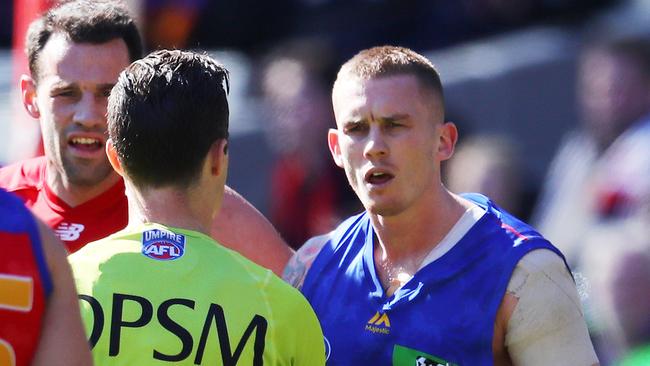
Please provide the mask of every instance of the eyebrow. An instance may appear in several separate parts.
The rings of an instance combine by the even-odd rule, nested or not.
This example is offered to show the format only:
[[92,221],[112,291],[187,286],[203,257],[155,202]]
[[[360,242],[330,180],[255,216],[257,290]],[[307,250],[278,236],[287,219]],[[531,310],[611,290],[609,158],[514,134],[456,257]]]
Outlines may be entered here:
[[66,89],[75,86],[75,83],[71,83],[63,81],[58,81],[54,83],[51,85],[52,89]]
[[[406,120],[410,118],[410,114],[397,114],[388,116],[376,118],[371,115],[371,119],[377,120],[378,122],[387,123]],[[365,123],[369,120],[366,118],[362,118],[358,119],[354,119],[350,120],[344,122],[343,125],[353,125],[363,123]]]
[[[78,84],[74,82],[59,81],[52,84],[51,90],[54,91],[78,88]],[[102,90],[111,89],[114,87],[115,83],[105,83],[101,84],[97,84],[97,90]]]
[[51,84],[48,94],[53,96],[63,92],[71,92],[76,90],[79,88],[73,83],[58,82],[52,85]]
[[343,122],[344,127],[345,126],[350,125],[354,125],[363,123],[367,121],[366,119],[356,119],[352,120],[348,120]]
[[389,116],[385,117],[382,117],[378,118],[379,121],[384,122],[392,122],[405,120],[410,118],[410,115],[408,114],[397,114]]
[[117,83],[103,83],[105,84],[100,84],[98,85],[98,89],[112,89],[115,85]]

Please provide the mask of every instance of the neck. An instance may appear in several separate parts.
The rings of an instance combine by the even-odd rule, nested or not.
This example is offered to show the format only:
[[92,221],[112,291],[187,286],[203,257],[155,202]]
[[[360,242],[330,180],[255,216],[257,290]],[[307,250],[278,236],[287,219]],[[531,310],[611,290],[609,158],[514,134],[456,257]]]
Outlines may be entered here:
[[432,197],[424,197],[414,206],[395,216],[384,216],[371,214],[370,217],[377,236],[375,251],[383,252],[388,257],[398,259],[402,257],[410,257],[415,253],[422,251],[429,252],[450,230],[470,205],[465,200],[441,187],[440,193],[436,199]]
[[91,185],[79,185],[71,182],[59,174],[53,173],[54,169],[48,168],[46,171],[46,177],[48,186],[53,193],[71,207],[74,207],[84,203],[96,197],[105,192],[118,183],[121,177],[112,171],[107,177],[97,184]]
[[[389,217],[371,214],[370,218],[376,234],[374,249],[374,256],[377,272],[385,289],[390,289],[396,286],[398,277],[404,279],[415,274],[426,256],[447,234],[471,204],[440,186],[439,192],[420,199],[417,204],[397,215]],[[400,280],[401,284],[406,281]]]
[[175,187],[149,188],[141,190],[134,189],[132,183],[125,181],[129,205],[129,227],[143,223],[157,223],[167,226],[191,230],[210,235],[210,226],[217,211],[211,201],[207,201],[202,197],[196,197],[192,189],[183,190]]

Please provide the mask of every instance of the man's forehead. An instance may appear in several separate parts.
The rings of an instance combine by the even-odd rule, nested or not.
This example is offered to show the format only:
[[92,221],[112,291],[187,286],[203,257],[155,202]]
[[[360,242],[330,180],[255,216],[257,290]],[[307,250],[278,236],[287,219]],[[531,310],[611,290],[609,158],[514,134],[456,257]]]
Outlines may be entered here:
[[356,79],[348,79],[340,81],[337,81],[333,89],[332,96],[332,102],[336,116],[345,110],[346,113],[352,113],[360,109],[365,105],[366,101],[364,94],[364,88],[363,81],[355,78]]
[[391,99],[395,93],[417,96],[421,89],[415,77],[405,74],[400,74],[370,78],[361,78],[356,76],[338,80],[333,89],[333,101],[334,105],[343,104],[350,107],[353,100],[356,104],[362,105],[370,101],[369,98],[373,101]]
[[397,85],[415,90],[419,90],[421,86],[417,78],[413,75],[405,73],[401,73],[399,74],[390,74],[364,78],[354,75],[350,75],[346,77],[339,78],[336,82],[333,89],[333,94],[363,94],[367,89],[371,89],[379,85],[387,85],[385,84]]
[[333,102],[335,115],[338,124],[361,119],[371,115],[376,118],[400,115],[424,114],[433,113],[438,114],[443,110],[438,97],[424,91],[422,87],[415,76],[408,74],[396,74],[367,79],[355,77],[337,81],[333,91]]
[[41,51],[37,60],[38,64],[39,79],[51,76],[65,79],[69,78],[76,79],[90,79],[99,82],[115,82],[119,73],[130,64],[128,49],[124,41],[118,38],[102,43],[77,43],[72,41],[65,35],[61,33],[55,33],[50,38]]
[[345,94],[360,94],[364,87],[366,80],[359,77],[350,75],[346,77],[340,78],[335,82],[333,89],[333,96],[335,99],[338,95]]

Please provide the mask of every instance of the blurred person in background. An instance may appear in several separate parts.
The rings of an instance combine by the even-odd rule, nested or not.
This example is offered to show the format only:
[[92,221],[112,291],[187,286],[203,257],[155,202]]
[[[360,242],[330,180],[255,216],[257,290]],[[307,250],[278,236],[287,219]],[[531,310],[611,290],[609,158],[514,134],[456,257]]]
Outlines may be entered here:
[[186,48],[191,41],[191,37],[200,16],[208,4],[208,0],[144,0],[144,22],[144,38],[151,48]]
[[[565,254],[569,263],[578,264],[583,252],[590,250],[584,235],[606,221],[623,219],[635,215],[650,199],[650,39],[626,38],[594,43],[585,49],[579,61],[578,84],[578,100],[582,118],[579,129],[568,134],[561,144],[549,170],[533,219],[540,231],[555,243]],[[610,245],[626,245],[623,240]]]
[[650,364],[650,237],[647,230],[650,225],[650,209],[626,219],[607,222],[595,228],[585,236],[585,241],[589,246],[589,250],[584,253],[580,262],[582,273],[587,282],[585,305],[591,332],[600,358],[603,365],[634,365],[638,366]]
[[270,187],[270,220],[287,242],[296,249],[312,236],[323,234],[331,230],[345,217],[361,209],[348,185],[344,174],[331,161],[326,143],[322,138],[334,123],[327,79],[330,63],[329,59],[330,49],[318,39],[305,39],[290,42],[280,46],[267,57],[261,78],[264,100],[270,112],[264,127],[267,138],[276,155],[276,159],[272,168]]
[[[0,186],[18,195],[35,214],[55,231],[71,253],[91,242],[125,227],[128,215],[123,179],[112,170],[104,151],[106,139],[106,105],[108,96],[120,72],[142,54],[141,38],[133,18],[120,1],[100,1],[78,0],[63,3],[42,15],[30,25],[26,43],[31,75],[23,75],[20,82],[22,101],[28,114],[39,120],[45,148],[45,156],[25,160],[0,169]],[[222,243],[261,265],[280,273],[292,252],[265,218],[243,198],[231,189],[227,188],[221,213],[215,218],[212,234]],[[174,142],[161,140],[162,145]]]
[[90,352],[80,317],[78,301],[65,251],[60,242],[46,226],[33,217],[17,197],[0,189],[0,246],[3,254],[0,258],[0,366],[87,366],[92,364]]
[[[637,247],[637,242],[647,242],[648,223],[645,211],[650,203],[650,40],[638,38],[624,38],[611,40],[602,40],[587,47],[580,58],[578,78],[578,100],[582,115],[580,129],[569,133],[562,143],[549,171],[534,217],[541,231],[557,244],[564,252],[584,285],[583,305],[596,350],[605,365],[613,362],[630,349],[626,337],[639,332],[629,330],[628,326],[634,324],[647,327],[648,307],[641,306],[644,310],[638,313],[634,311],[638,306],[624,307],[619,304],[627,303],[634,305],[629,299],[636,298],[636,305],[644,304],[646,296],[631,283],[626,284],[614,279],[640,275],[631,272],[639,266],[626,267],[627,253]],[[632,323],[629,314],[636,314]]]

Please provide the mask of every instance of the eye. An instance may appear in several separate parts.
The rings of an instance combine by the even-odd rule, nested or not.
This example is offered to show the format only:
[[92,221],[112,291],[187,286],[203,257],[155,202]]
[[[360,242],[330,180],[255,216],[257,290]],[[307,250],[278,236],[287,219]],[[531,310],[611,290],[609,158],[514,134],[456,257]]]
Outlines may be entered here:
[[401,131],[409,126],[408,122],[402,119],[388,119],[382,124],[382,128],[386,130],[387,131],[397,131],[397,132]]
[[72,89],[63,89],[59,90],[54,90],[51,94],[52,97],[57,97],[72,98],[77,97],[79,93],[76,90]]
[[359,133],[364,131],[366,128],[366,124],[359,122],[352,122],[354,123],[349,123],[345,125],[344,129],[344,133],[349,134]]

